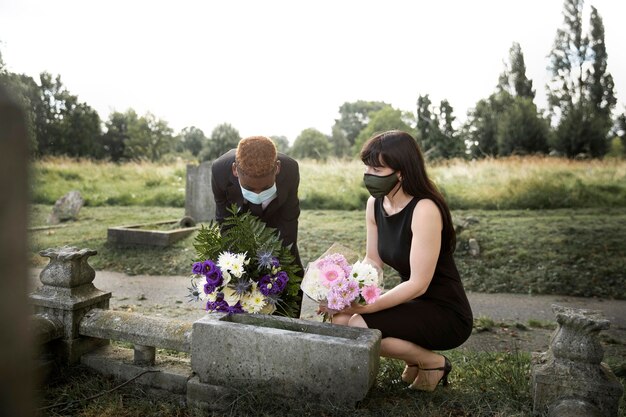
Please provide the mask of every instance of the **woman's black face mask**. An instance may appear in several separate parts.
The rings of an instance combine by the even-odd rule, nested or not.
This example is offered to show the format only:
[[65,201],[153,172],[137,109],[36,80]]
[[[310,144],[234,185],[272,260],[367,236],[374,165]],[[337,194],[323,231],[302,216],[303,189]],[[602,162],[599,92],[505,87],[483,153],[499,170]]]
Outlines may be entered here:
[[364,174],[364,183],[366,187],[369,192],[373,197],[378,198],[383,197],[390,193],[399,181],[395,171],[393,173],[386,176],[378,176],[371,174]]

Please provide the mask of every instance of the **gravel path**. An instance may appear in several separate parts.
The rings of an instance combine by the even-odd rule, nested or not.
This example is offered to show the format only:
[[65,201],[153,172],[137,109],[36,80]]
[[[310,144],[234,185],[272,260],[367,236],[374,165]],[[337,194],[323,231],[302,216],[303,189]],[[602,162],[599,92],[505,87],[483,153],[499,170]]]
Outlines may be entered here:
[[[475,318],[485,317],[492,320],[497,324],[486,331],[474,333],[463,346],[470,349],[509,351],[518,349],[528,351],[543,351],[547,350],[551,329],[528,328],[529,319],[545,323],[555,323],[555,318],[550,305],[554,304],[600,311],[611,323],[611,328],[604,333],[604,339],[612,342],[604,345],[608,353],[615,354],[626,360],[626,300],[610,300],[594,298],[536,295],[469,293],[468,296]],[[177,318],[194,321],[203,316],[204,311],[200,303],[188,302],[186,297],[189,278],[182,276],[148,276],[142,275],[130,276],[122,273],[103,271],[97,271],[94,284],[98,289],[112,292],[110,308],[114,310],[131,311],[156,316]],[[315,306],[311,301],[303,304],[302,319],[319,320],[314,312]],[[32,269],[31,274],[31,284],[33,289],[40,284],[38,277],[41,269]]]

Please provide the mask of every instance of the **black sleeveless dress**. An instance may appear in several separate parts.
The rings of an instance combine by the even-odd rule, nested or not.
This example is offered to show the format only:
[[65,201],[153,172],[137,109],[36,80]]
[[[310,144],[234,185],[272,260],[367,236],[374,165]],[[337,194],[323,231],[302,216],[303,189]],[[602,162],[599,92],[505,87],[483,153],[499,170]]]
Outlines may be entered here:
[[[379,329],[382,333],[382,337],[392,337],[408,341],[430,350],[447,350],[460,346],[471,334],[473,321],[472,312],[451,252],[440,251],[433,278],[425,293],[414,299],[394,307],[374,313],[362,315],[369,328]],[[412,236],[411,225],[414,209],[419,199],[414,197],[406,207],[396,214],[389,216],[384,211],[381,197],[375,200],[375,217],[378,233],[378,253],[383,262],[398,271],[403,282],[410,278],[410,264],[409,260]]]

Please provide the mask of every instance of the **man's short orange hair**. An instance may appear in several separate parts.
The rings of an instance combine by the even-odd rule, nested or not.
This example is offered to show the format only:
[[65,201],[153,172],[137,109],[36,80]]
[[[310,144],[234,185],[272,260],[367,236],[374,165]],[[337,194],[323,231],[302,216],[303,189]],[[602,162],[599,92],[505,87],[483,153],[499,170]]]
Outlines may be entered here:
[[277,150],[275,144],[270,138],[263,136],[250,136],[239,141],[236,151],[236,161],[237,167],[243,175],[254,177],[262,177],[270,174],[274,172],[276,168],[277,154]]

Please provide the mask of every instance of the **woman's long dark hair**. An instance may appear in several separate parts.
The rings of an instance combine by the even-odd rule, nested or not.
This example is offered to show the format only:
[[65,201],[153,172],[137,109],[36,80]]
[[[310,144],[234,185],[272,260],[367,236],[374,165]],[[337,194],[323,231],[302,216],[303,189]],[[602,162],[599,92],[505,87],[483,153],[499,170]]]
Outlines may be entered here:
[[409,134],[403,131],[393,130],[375,135],[364,144],[361,153],[361,159],[365,165],[377,167],[387,166],[401,173],[403,190],[408,194],[420,198],[428,198],[435,202],[441,212],[443,220],[442,243],[442,252],[454,252],[456,244],[455,232],[450,211],[444,198],[435,185],[429,178],[426,171],[423,156],[415,139]]

